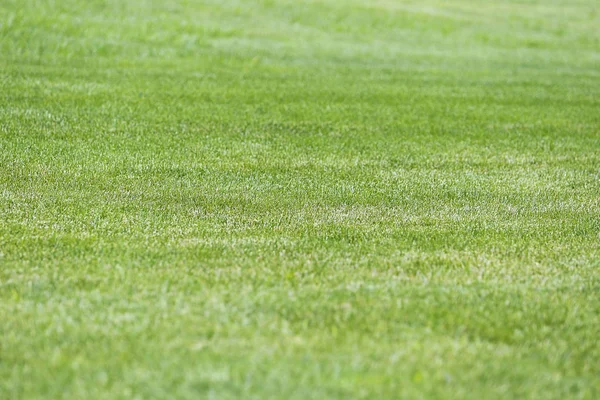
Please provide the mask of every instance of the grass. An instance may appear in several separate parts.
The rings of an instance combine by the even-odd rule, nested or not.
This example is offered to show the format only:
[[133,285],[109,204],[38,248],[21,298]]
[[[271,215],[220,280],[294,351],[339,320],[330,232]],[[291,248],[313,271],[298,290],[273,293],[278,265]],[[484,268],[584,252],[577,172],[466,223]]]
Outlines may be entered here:
[[248,1],[50,0],[3,0],[0,13],[0,399],[167,399],[303,399],[482,398],[595,399],[600,395],[600,9],[594,0],[515,1],[257,0]]

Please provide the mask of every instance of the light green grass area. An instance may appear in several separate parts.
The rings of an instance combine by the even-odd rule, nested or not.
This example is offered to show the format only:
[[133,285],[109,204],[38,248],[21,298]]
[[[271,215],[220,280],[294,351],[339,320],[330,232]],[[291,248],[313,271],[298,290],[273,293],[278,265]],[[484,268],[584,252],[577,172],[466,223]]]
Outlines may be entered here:
[[595,0],[402,1],[384,0],[176,0],[1,0],[0,5],[0,399],[512,399],[600,399],[600,4]]

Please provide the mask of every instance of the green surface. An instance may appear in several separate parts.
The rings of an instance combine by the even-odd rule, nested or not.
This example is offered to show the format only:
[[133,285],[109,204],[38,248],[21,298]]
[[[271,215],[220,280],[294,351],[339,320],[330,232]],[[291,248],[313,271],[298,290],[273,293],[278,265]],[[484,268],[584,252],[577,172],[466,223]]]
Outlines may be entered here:
[[596,0],[565,1],[298,1],[2,0],[0,8],[0,399],[323,399],[474,398],[598,399],[600,395],[600,7]]

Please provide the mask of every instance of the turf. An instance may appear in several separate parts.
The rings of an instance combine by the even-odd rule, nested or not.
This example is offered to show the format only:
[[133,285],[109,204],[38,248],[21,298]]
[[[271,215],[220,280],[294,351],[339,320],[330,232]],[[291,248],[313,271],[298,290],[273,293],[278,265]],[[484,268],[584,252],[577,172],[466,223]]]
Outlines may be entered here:
[[5,399],[279,399],[485,398],[590,399],[600,398],[600,8],[595,0],[416,1],[298,0],[207,1],[95,0],[2,0],[0,8],[0,398]]

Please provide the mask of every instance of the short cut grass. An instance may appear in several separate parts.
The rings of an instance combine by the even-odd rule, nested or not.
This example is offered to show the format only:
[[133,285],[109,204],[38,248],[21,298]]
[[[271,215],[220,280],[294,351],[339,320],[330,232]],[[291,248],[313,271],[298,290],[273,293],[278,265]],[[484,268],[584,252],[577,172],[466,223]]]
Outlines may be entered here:
[[600,15],[597,0],[516,1],[198,0],[3,0],[0,4],[0,398],[5,399],[321,399],[474,398],[596,399],[600,397]]

